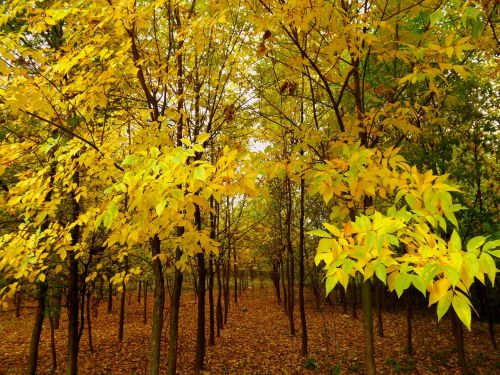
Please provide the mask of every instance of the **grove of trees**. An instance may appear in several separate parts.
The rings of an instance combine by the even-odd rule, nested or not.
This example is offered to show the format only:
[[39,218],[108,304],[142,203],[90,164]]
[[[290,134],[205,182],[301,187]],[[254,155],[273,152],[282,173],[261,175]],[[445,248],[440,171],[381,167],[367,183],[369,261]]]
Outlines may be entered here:
[[[77,374],[79,347],[83,332],[87,332],[92,347],[91,300],[108,300],[108,308],[119,302],[119,339],[123,341],[127,291],[133,288],[153,302],[148,374],[159,374],[161,362],[168,362],[168,375],[177,373],[180,302],[188,275],[194,281],[197,304],[196,348],[193,372],[203,371],[207,346],[213,346],[250,278],[265,274],[289,322],[290,336],[300,335],[300,353],[308,356],[306,295],[312,294],[318,306],[324,303],[325,294],[340,295],[345,310],[348,297],[356,311],[356,291],[360,289],[365,353],[365,374],[376,374],[373,318],[377,318],[378,335],[383,335],[380,295],[406,296],[408,308],[408,350],[411,354],[411,305],[418,298],[425,300],[439,320],[447,314],[452,318],[461,373],[468,374],[462,331],[477,314],[473,305],[481,304],[481,316],[488,320],[491,344],[497,349],[494,321],[499,302],[494,286],[500,254],[498,133],[499,129],[499,4],[492,0],[218,0],[78,0],[5,0],[0,3],[0,296],[4,309],[20,308],[23,298],[37,301],[26,372],[36,374],[42,329],[58,330],[60,314],[68,313],[66,374]],[[162,336],[165,319],[169,321],[167,342]],[[161,346],[168,342],[168,359],[161,356]]]

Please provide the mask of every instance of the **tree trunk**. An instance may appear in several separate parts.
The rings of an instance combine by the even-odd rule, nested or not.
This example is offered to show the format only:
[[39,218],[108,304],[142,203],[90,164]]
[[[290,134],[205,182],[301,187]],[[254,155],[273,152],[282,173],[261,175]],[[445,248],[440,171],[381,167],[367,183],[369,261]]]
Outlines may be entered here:
[[79,302],[78,289],[78,262],[75,258],[75,252],[68,252],[69,266],[69,274],[68,297],[68,306],[67,310],[68,314],[68,342],[67,365],[66,369],[67,375],[76,375],[77,373],[79,344],[78,323]]
[[53,315],[49,315],[50,330],[50,334],[51,362],[51,367],[50,371],[54,373],[57,369],[57,355],[56,351],[55,334],[55,326],[54,321],[55,319]]
[[15,317],[18,318],[21,316],[20,310],[21,311],[22,298],[21,294],[21,290],[17,290],[15,294]]
[[308,352],[308,344],[307,327],[305,311],[304,294],[304,250],[305,244],[304,225],[305,207],[304,209],[305,187],[305,182],[303,178],[301,178],[300,187],[300,202],[299,243],[299,305],[301,325],[301,352],[302,356],[307,356]]
[[214,285],[214,281],[213,258],[213,254],[210,254],[209,263],[209,281],[208,285],[209,297],[209,346],[214,346],[215,342],[215,318],[214,297],[213,293]]
[[199,278],[198,289],[199,294],[198,303],[197,328],[196,344],[195,361],[195,373],[199,373],[203,369],[205,350],[205,287],[206,277],[205,260],[204,253],[202,252],[197,254],[198,268],[198,274]]
[[221,260],[216,261],[217,284],[217,293],[216,316],[216,333],[217,337],[220,337],[220,332],[223,328],[222,302],[222,297],[223,289],[222,291],[221,269]]
[[119,324],[118,340],[123,342],[124,332],[124,327],[125,311],[126,291],[126,286],[124,282],[122,282],[122,288],[120,302]]
[[[273,284],[275,288],[276,298],[277,296],[277,304],[280,305],[281,303],[280,282],[279,267],[279,263],[273,260],[272,265],[272,278]],[[261,282],[261,286],[262,288],[262,284]]]
[[458,361],[462,375],[469,375],[469,372],[466,359],[465,352],[463,334],[463,327],[462,323],[457,316],[454,310],[452,312],[451,310],[452,328],[455,339],[455,342],[458,359]]
[[147,299],[148,287],[148,283],[146,280],[144,283],[144,289],[143,308],[143,324],[147,324]]
[[151,249],[153,258],[152,263],[154,282],[154,293],[152,326],[150,355],[149,362],[149,375],[155,375],[159,374],[160,368],[160,356],[161,336],[163,325],[163,316],[165,297],[164,279],[161,261],[158,256],[161,250],[160,247],[161,243],[157,234],[151,240]]
[[291,336],[295,336],[294,310],[295,296],[295,279],[294,258],[292,242],[291,235],[292,235],[291,230],[292,202],[291,180],[287,176],[287,198],[286,223],[286,240],[288,259],[289,264],[288,275],[289,273],[288,282],[289,280],[288,289],[288,296],[289,300],[288,304],[290,327],[290,332]]
[[142,284],[141,280],[139,280],[138,287],[138,295],[137,302],[140,303],[141,301],[141,290]]
[[488,321],[488,326],[490,341],[494,350],[499,350],[496,341],[495,332],[495,328],[492,314],[485,286],[481,283],[477,283],[479,288],[480,300],[482,307],[483,312],[485,313]]
[[285,263],[282,258],[282,256],[279,257],[281,257],[280,261],[281,265],[281,275],[282,285],[283,303],[283,307],[286,314],[288,315],[289,311],[288,306],[288,302],[289,304],[288,298],[286,284],[287,277],[284,275],[288,275],[288,273],[285,269]]
[[111,314],[112,312],[113,293],[113,286],[111,282],[109,282],[108,287],[108,299],[107,310],[108,314]]
[[91,317],[90,311],[91,293],[90,288],[87,293],[86,308],[87,321],[88,335],[88,340],[89,350],[92,354],[94,352],[92,336]]
[[352,315],[353,319],[357,319],[357,310],[356,283],[356,279],[355,277],[352,281],[351,285],[352,305]]
[[372,308],[372,295],[371,284],[369,280],[362,283],[361,295],[363,316],[364,346],[365,344],[365,357],[366,375],[375,375],[376,373],[375,361],[374,352],[373,331]]
[[38,285],[38,293],[37,300],[38,302],[36,316],[31,338],[29,354],[28,360],[28,364],[27,375],[34,375],[37,373],[38,355],[38,351],[45,313],[46,307],[46,299],[48,287],[46,282],[39,282]]
[[412,310],[411,293],[411,289],[410,287],[407,291],[407,304],[406,308],[407,328],[407,341],[406,350],[409,355],[413,355],[412,336]]
[[233,252],[232,251],[233,257],[233,273],[234,293],[234,302],[237,306],[238,300],[238,275],[237,262],[236,245],[234,242],[232,246]]
[[[168,355],[168,375],[176,375],[177,354],[178,344],[178,329],[180,305],[180,300],[182,289],[183,275],[181,271],[176,268],[175,273],[173,291],[170,314],[169,346]],[[180,260],[181,254],[181,250],[177,247],[175,259],[176,261]],[[183,228],[178,228],[178,237],[182,236]]]
[[376,294],[376,300],[377,320],[378,334],[380,337],[384,337],[383,320],[381,308],[381,297],[383,285],[381,281],[379,280],[375,280],[375,284],[376,288],[375,292]]

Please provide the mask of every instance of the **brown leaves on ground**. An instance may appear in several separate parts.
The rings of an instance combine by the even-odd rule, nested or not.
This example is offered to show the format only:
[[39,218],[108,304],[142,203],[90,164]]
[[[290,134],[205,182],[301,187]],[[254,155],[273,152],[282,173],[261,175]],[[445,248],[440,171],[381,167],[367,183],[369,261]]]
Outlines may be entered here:
[[[204,374],[364,374],[363,340],[361,321],[343,313],[341,306],[324,306],[318,311],[314,309],[312,300],[307,300],[307,316],[309,339],[309,355],[306,359],[300,355],[300,324],[297,307],[295,317],[296,335],[291,338],[288,320],[281,306],[277,305],[272,290],[256,286],[242,295],[237,306],[232,300],[228,324],[216,340],[215,346],[207,348]],[[413,344],[415,352],[413,357],[405,354],[406,336],[406,317],[403,311],[393,314],[384,312],[385,337],[378,337],[375,323],[375,338],[377,371],[382,374],[460,374],[453,344],[450,321],[445,318],[439,325],[429,310],[414,311],[413,328]],[[114,314],[107,314],[105,303],[101,303],[98,316],[92,320],[93,354],[89,351],[87,331],[82,334],[79,358],[79,374],[147,374],[152,298],[149,294],[148,324],[143,325],[142,304],[138,304],[136,293],[129,293],[126,311],[125,336],[123,343],[118,340],[118,315],[115,308]],[[19,319],[15,319],[13,311],[0,313],[0,374],[19,374],[25,372],[30,338],[35,308],[26,308]],[[472,333],[465,332],[465,344],[470,368],[473,374],[489,374],[500,373],[500,356],[491,348],[486,323],[474,323]],[[193,371],[196,325],[196,304],[193,293],[185,291],[182,301],[179,344],[178,373],[190,375]],[[39,363],[39,374],[50,374],[51,361],[49,324],[46,320],[41,341]],[[62,313],[61,328],[54,333],[56,338],[58,369],[52,373],[64,374],[66,350],[66,315]],[[166,374],[168,342],[168,317],[169,307],[167,304],[163,336],[161,372]],[[207,305],[207,337],[208,333],[208,309]]]

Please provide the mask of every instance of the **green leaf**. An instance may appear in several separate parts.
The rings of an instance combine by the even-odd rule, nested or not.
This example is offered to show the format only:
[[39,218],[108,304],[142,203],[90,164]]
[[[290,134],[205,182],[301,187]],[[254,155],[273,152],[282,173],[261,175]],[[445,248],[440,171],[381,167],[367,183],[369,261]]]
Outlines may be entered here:
[[443,10],[439,9],[437,10],[431,14],[430,15],[430,26],[432,26],[439,22],[444,16]]
[[426,285],[426,284],[422,276],[414,274],[411,278],[412,282],[416,289],[422,293],[425,298],[426,295],[426,290],[427,292]]
[[493,240],[495,241],[490,241],[486,242],[484,246],[483,247],[483,251],[489,252],[492,253],[490,250],[492,249],[496,249],[496,248],[500,247],[500,240]]
[[486,240],[486,237],[482,236],[477,236],[468,241],[466,248],[468,252],[471,252],[477,249],[483,245]]
[[205,142],[206,141],[211,137],[211,133],[202,133],[198,135],[196,139],[196,143],[200,143],[200,144]]
[[139,159],[140,158],[136,155],[127,155],[123,161],[122,160],[121,166],[127,166],[135,164]]
[[308,234],[320,237],[327,238],[332,238],[330,234],[325,231],[319,229],[315,229],[317,230],[314,230],[306,232]]
[[337,237],[340,237],[341,235],[340,230],[335,226],[331,224],[327,223],[323,223],[323,226],[328,229],[331,233]]
[[395,289],[398,296],[399,299],[405,290],[408,289],[411,283],[411,275],[407,274],[400,274],[397,278],[395,282]]
[[452,306],[456,313],[459,318],[470,331],[471,323],[471,309],[467,297],[458,291],[457,294],[453,297],[452,302]]
[[207,177],[206,172],[204,166],[200,165],[194,168],[193,177],[196,179],[203,181],[205,181]]
[[452,290],[448,290],[445,294],[438,302],[437,309],[438,321],[442,320],[441,319],[448,310],[452,302],[453,296],[453,292]]
[[158,217],[160,217],[162,213],[163,212],[167,202],[168,201],[164,200],[160,202],[155,206],[155,210],[156,212]]
[[326,289],[326,293],[327,295],[331,292],[338,282],[338,278],[337,275],[333,275],[333,276],[328,277],[327,276],[325,285]]
[[480,271],[486,273],[492,283],[494,285],[496,273],[497,271],[495,262],[492,257],[488,254],[486,253],[482,253],[479,259],[479,267]]
[[378,278],[385,284],[386,284],[387,272],[386,268],[382,263],[378,263],[375,268],[375,272]]
[[462,250],[462,246],[461,239],[457,231],[455,230],[454,230],[451,236],[450,241],[450,247],[451,247],[450,251],[458,252]]

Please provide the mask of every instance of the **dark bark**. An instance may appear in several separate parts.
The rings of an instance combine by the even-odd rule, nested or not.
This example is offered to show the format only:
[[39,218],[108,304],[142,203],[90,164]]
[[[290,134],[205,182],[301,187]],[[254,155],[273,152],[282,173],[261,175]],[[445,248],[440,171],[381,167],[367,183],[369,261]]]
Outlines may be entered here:
[[90,289],[87,293],[86,308],[87,322],[88,336],[88,340],[89,350],[92,354],[94,352],[92,336],[91,313],[90,315],[91,290],[90,292]]
[[357,319],[357,306],[356,287],[356,281],[354,278],[351,284],[351,288],[352,306],[352,315],[353,319]]
[[[170,317],[169,343],[168,358],[168,375],[176,375],[178,343],[178,329],[180,306],[180,299],[182,290],[183,274],[180,270],[176,268],[175,271],[173,291],[171,304]],[[182,253],[180,249],[176,249],[176,257],[175,255],[176,263],[180,258]],[[178,236],[181,236],[183,232],[183,228],[178,228]]]
[[465,352],[463,334],[463,327],[462,323],[457,316],[454,310],[451,312],[452,328],[455,339],[455,343],[458,359],[459,367],[460,365],[461,375],[469,375],[470,373],[468,369]]
[[55,319],[53,315],[49,315],[50,333],[50,339],[51,359],[51,367],[50,371],[54,373],[57,369],[57,354],[56,350],[55,333],[55,325],[54,321]]
[[209,270],[208,268],[209,276],[208,288],[209,296],[209,346],[214,346],[215,342],[215,319],[214,296],[213,292],[214,286],[214,281],[213,258],[213,254],[210,254],[209,263]]
[[118,337],[118,341],[123,341],[124,335],[124,328],[125,312],[126,292],[126,286],[124,282],[122,284],[122,288],[120,302],[119,324]]
[[492,347],[496,350],[498,350],[495,334],[495,328],[490,306],[487,293],[486,288],[482,283],[477,283],[479,288],[480,302],[483,311],[487,317],[490,340]]
[[286,283],[287,277],[284,275],[288,275],[288,273],[285,269],[285,265],[280,252],[281,277],[282,285],[283,303],[283,307],[286,314],[288,315],[289,311],[288,306],[289,301],[288,299]]
[[141,290],[142,284],[141,280],[139,280],[138,287],[138,295],[137,302],[140,303],[141,301]]
[[300,201],[299,242],[299,305],[301,325],[301,354],[305,357],[308,353],[308,346],[307,325],[305,312],[304,293],[304,249],[305,245],[304,224],[305,210],[304,206],[305,190],[305,182],[302,177],[300,185]]
[[48,287],[46,282],[38,282],[37,306],[37,310],[33,329],[31,339],[29,352],[27,374],[30,375],[34,375],[37,373],[38,357],[38,352],[45,314],[46,306],[46,299]]
[[78,315],[79,309],[78,282],[78,262],[75,258],[75,253],[73,252],[68,253],[69,265],[68,305],[68,344],[67,365],[66,370],[68,375],[76,375],[77,373],[79,345],[79,336],[78,327],[79,319]]
[[220,332],[223,328],[223,322],[222,303],[222,299],[223,289],[221,277],[221,265],[222,261],[219,259],[216,263],[217,285],[217,292],[216,315],[216,333],[217,337],[220,337]]
[[279,264],[278,262],[273,260],[272,265],[272,278],[273,284],[275,288],[275,291],[277,299],[277,304],[280,305],[281,303],[280,283]]
[[144,283],[144,289],[143,308],[143,324],[147,324],[147,299],[148,287],[148,283],[146,280]]
[[160,253],[160,240],[156,234],[151,240],[152,265],[154,281],[154,293],[152,326],[151,341],[149,364],[149,375],[155,375],[159,374],[160,368],[160,357],[161,335],[163,324],[163,316],[165,297],[165,292],[163,272],[160,258],[158,256]]
[[108,314],[110,314],[112,313],[113,297],[113,286],[111,282],[109,282],[108,287],[108,299],[107,310]]
[[294,312],[295,296],[295,279],[294,258],[292,242],[291,224],[292,212],[292,198],[291,181],[288,177],[286,178],[287,184],[287,205],[285,226],[286,228],[286,242],[289,266],[288,273],[288,309],[289,313],[288,314],[290,325],[290,333],[293,337],[295,334]]
[[206,292],[205,287],[206,270],[205,267],[205,257],[203,252],[197,254],[198,272],[199,279],[198,288],[199,296],[198,300],[197,323],[196,348],[195,351],[195,373],[199,373],[203,368],[205,352],[206,348],[205,347],[205,292]]
[[375,280],[376,290],[375,289],[376,297],[376,304],[377,320],[378,334],[380,337],[384,337],[383,321],[381,303],[382,288],[383,286],[382,282],[379,280]]
[[17,290],[15,294],[15,299],[14,297],[15,303],[15,317],[18,318],[21,316],[21,310],[22,298],[22,294],[21,290]]
[[365,346],[365,357],[366,375],[375,375],[376,373],[375,361],[374,352],[373,331],[372,308],[372,295],[371,284],[369,280],[362,283],[361,294],[363,317],[364,344]]
[[409,355],[413,355],[412,334],[412,313],[411,288],[409,288],[406,293],[407,295],[406,315],[407,323],[407,339],[406,350]]

